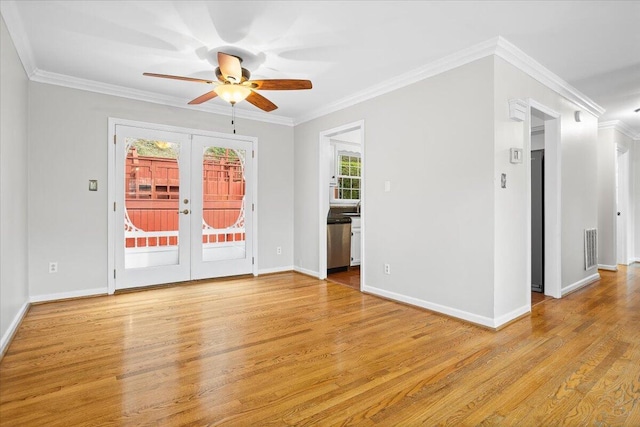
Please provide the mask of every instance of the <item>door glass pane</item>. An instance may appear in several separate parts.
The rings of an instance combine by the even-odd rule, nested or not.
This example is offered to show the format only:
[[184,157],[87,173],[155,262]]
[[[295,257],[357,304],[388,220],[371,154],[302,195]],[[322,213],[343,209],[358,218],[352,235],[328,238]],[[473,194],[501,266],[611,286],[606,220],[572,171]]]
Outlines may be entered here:
[[125,268],[139,268],[179,264],[178,232],[180,202],[179,161],[180,143],[131,138],[125,138],[125,175],[124,179],[125,191],[124,227],[125,239]]
[[245,159],[245,150],[208,146],[203,149],[203,199],[202,238],[202,261],[213,261],[237,259],[242,259],[246,257],[245,231],[245,175],[244,171]]

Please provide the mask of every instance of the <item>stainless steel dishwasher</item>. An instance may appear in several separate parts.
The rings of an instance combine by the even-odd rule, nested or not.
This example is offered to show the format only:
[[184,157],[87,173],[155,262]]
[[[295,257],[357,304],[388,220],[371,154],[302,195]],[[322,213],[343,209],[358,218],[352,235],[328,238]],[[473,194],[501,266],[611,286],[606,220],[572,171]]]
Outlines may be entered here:
[[351,232],[351,218],[340,215],[329,215],[327,219],[327,268],[328,272],[344,269],[348,269],[350,262]]

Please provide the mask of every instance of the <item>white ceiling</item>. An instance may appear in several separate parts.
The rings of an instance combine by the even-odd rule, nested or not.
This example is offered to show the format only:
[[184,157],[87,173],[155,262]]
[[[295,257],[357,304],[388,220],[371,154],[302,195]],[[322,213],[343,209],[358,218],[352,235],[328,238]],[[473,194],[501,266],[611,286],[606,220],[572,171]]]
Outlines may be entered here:
[[[87,83],[115,93],[152,94],[158,99],[182,105],[209,90],[208,86],[195,83],[143,77],[143,71],[214,79],[215,53],[221,51],[241,56],[254,78],[299,78],[312,80],[314,87],[309,91],[262,91],[280,108],[269,115],[297,122],[338,105],[357,94],[464,49],[501,36],[607,110],[599,121],[622,120],[635,135],[640,135],[640,114],[632,111],[640,107],[640,1],[316,1],[205,1],[0,1],[2,13],[29,74],[38,81]],[[202,108],[217,108],[228,113],[230,108],[220,99],[214,99]],[[253,106],[245,102],[238,105],[239,113],[262,114]]]

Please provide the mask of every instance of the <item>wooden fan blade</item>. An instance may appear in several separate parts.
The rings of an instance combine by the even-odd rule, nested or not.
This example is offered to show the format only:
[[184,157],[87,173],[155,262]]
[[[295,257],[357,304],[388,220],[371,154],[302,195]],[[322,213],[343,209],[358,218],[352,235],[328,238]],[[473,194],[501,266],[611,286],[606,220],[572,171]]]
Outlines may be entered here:
[[220,70],[224,78],[228,81],[234,83],[240,83],[242,78],[242,69],[240,61],[238,57],[227,54],[218,51],[218,61]]
[[252,90],[250,95],[245,99],[250,103],[259,108],[267,112],[273,111],[278,108],[275,104],[263,96]]
[[179,76],[161,74],[149,73],[143,73],[144,76],[147,76],[172,79],[187,81],[211,84],[214,82],[210,80],[208,80],[195,78]]
[[285,79],[270,79],[268,80],[252,80],[246,83],[252,88],[259,90],[294,90],[311,89],[312,85],[311,81],[307,80]]
[[211,99],[215,98],[218,94],[214,91],[210,91],[194,99],[187,104],[193,105],[196,104],[200,104]]

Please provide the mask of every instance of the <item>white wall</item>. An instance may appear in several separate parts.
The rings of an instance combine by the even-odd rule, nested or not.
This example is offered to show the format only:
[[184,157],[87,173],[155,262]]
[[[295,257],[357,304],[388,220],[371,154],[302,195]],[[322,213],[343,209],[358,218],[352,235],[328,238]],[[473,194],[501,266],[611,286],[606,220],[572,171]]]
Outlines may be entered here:
[[[364,239],[366,255],[364,290],[483,323],[493,318],[493,59],[485,58],[295,127],[295,263],[300,270],[318,272],[318,138],[319,132],[364,119],[366,161],[364,166],[366,235]],[[383,263],[390,263],[392,275],[383,274]],[[384,183],[391,180],[391,192],[384,192]]]
[[[33,183],[29,192],[29,286],[31,298],[46,299],[94,292],[107,289],[107,157],[110,151],[107,121],[110,117],[231,133],[230,117],[160,105],[51,85],[31,82],[29,101],[29,180]],[[237,133],[258,137],[258,265],[259,271],[288,270],[293,264],[293,131],[292,127],[242,119],[237,119]],[[88,179],[98,179],[99,192],[88,192]],[[48,274],[49,261],[58,261],[59,273]],[[282,255],[276,255],[276,246],[282,246]]]
[[[598,227],[597,184],[597,118],[583,111],[581,122],[574,122],[574,111],[580,109],[574,104],[499,57],[495,57],[495,174],[497,180],[501,172],[507,172],[507,189],[503,190],[496,184],[496,241],[495,245],[496,295],[495,314],[498,318],[525,306],[529,280],[524,273],[527,256],[526,237],[527,230],[526,219],[527,169],[521,165],[509,164],[509,147],[523,147],[529,131],[527,122],[515,122],[509,119],[508,100],[513,98],[532,99],[560,114],[562,174],[561,179],[561,241],[562,291],[570,289],[593,275],[594,270],[584,271],[584,229]],[[554,185],[548,182],[544,185]]]
[[[367,182],[365,211],[366,291],[418,305],[488,325],[498,325],[528,311],[530,300],[530,278],[527,274],[528,243],[528,167],[509,163],[509,148],[514,147],[529,148],[529,122],[514,122],[509,118],[508,101],[513,98],[532,99],[560,114],[562,172],[561,181],[561,237],[562,291],[566,292],[593,279],[597,272],[584,270],[583,229],[597,227],[597,118],[585,112],[581,123],[575,122],[573,114],[577,106],[501,58],[487,57],[409,86],[297,126],[295,130],[295,261],[298,269],[317,273],[318,265],[318,181],[318,133],[364,118],[366,159],[364,178]],[[501,173],[507,173],[507,189],[500,188]],[[392,275],[383,274],[383,263],[391,264]],[[391,180],[392,192],[384,193],[384,183]]]
[[28,300],[27,207],[27,194],[28,190],[27,175],[27,148],[28,80],[3,19],[0,18],[0,194],[0,337],[0,354],[4,351],[10,337],[27,306]]

